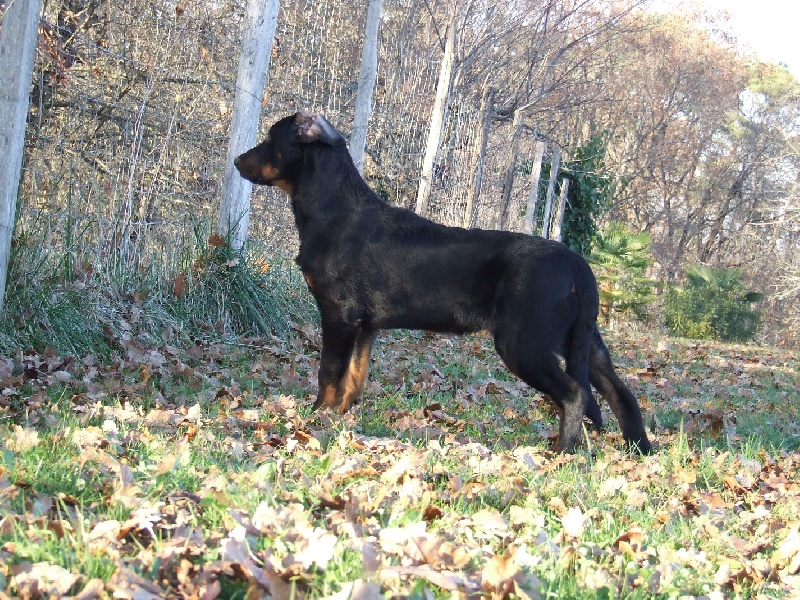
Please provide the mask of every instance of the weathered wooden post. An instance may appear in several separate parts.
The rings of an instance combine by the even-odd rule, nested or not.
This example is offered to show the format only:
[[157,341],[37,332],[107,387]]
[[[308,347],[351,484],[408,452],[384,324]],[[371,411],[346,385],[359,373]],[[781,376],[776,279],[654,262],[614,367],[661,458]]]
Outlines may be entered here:
[[455,63],[456,37],[456,20],[454,17],[449,26],[445,48],[438,79],[435,99],[423,162],[415,208],[417,214],[426,215],[428,211],[429,198],[432,185],[433,170],[441,138]]
[[524,223],[523,228],[523,232],[529,235],[533,234],[535,216],[538,205],[539,195],[539,185],[541,174],[541,170],[544,152],[546,148],[546,144],[541,141],[537,141],[535,145],[533,158],[529,192]]
[[14,0],[7,3],[0,30],[0,116],[0,146],[4,154],[0,162],[0,313],[4,304],[8,270],[23,157],[25,131],[33,69],[35,50],[38,38],[38,27],[40,12],[40,0]]
[[509,225],[511,211],[512,195],[518,153],[521,134],[524,122],[524,115],[518,110],[514,114],[511,150],[511,155],[504,174],[501,202],[501,211],[499,225],[499,230],[506,230]]
[[562,242],[562,228],[566,204],[567,204],[568,192],[570,185],[570,180],[566,178],[563,178],[559,195],[557,212],[550,229],[550,234],[547,238]]
[[363,43],[358,89],[355,104],[355,111],[352,132],[350,140],[350,153],[359,172],[363,173],[365,150],[368,126],[372,108],[372,99],[377,75],[378,57],[378,31],[380,21],[382,0],[370,0],[367,13],[364,44]]
[[479,197],[482,183],[486,151],[496,90],[493,86],[486,86],[480,110],[480,128],[475,140],[470,170],[470,174],[474,174],[473,185],[469,187],[466,203],[463,224],[465,228],[475,227],[477,219],[477,201]]
[[550,222],[553,198],[555,191],[555,186],[560,166],[561,158],[561,150],[556,146],[553,151],[551,162],[551,168],[546,197],[543,221],[542,236],[548,238],[550,227]]
[[256,140],[265,80],[269,64],[277,21],[279,0],[248,0],[245,14],[244,31],[233,110],[230,139],[228,148],[218,225],[221,235],[229,240],[232,247],[238,250],[242,248],[247,238],[252,184],[240,176],[233,165],[233,159],[256,144]]

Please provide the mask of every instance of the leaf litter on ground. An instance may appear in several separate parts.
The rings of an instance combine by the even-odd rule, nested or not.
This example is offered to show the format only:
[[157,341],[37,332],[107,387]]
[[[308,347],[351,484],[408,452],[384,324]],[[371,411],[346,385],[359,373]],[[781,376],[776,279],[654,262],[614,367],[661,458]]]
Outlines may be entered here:
[[552,454],[558,423],[549,403],[506,372],[485,336],[446,337],[404,332],[386,336],[377,346],[364,402],[349,415],[309,412],[320,346],[312,329],[299,329],[294,339],[245,340],[238,345],[196,343],[187,349],[123,341],[118,359],[104,364],[96,357],[61,357],[51,350],[0,359],[0,598],[343,598],[746,597],[795,597],[800,585],[800,376],[797,353],[769,348],[699,343],[634,334],[609,336],[621,372],[641,402],[657,448],[655,455],[638,459],[625,453],[612,415],[604,432],[588,431],[588,444],[572,457]]

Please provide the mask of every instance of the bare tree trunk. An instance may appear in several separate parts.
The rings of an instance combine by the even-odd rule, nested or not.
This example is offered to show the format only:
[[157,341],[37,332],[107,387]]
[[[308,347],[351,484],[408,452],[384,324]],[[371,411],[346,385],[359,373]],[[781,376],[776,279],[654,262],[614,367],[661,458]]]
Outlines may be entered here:
[[553,221],[548,239],[553,239],[557,241],[562,241],[562,229],[563,221],[570,183],[570,179],[563,178],[558,203],[558,207],[555,218]]
[[428,208],[432,183],[433,171],[442,133],[455,63],[456,31],[456,21],[454,18],[449,25],[447,39],[439,74],[435,99],[422,168],[415,208],[417,214],[423,215],[428,212]]
[[512,193],[519,145],[519,141],[524,121],[524,117],[522,111],[516,111],[514,116],[513,127],[514,128],[511,147],[511,155],[509,161],[503,180],[503,184],[501,204],[501,214],[499,226],[499,230],[506,230],[508,226],[510,217]]
[[478,210],[477,201],[479,197],[483,176],[483,171],[489,132],[491,125],[491,117],[496,89],[488,85],[484,92],[480,113],[481,125],[473,150],[473,155],[469,173],[474,175],[474,184],[469,188],[465,208],[463,226],[467,228],[474,227],[476,223]]
[[378,30],[380,21],[382,0],[370,0],[367,14],[364,44],[363,45],[358,89],[355,104],[355,111],[352,132],[350,140],[350,153],[359,172],[363,174],[364,159],[368,125],[372,107],[372,98],[376,80],[378,60]]
[[6,4],[0,31],[0,115],[4,115],[0,121],[0,146],[5,154],[0,162],[0,313],[3,309],[7,278],[23,155],[26,120],[28,111],[35,50],[38,38],[38,27],[40,11],[40,0],[14,0]]
[[255,145],[265,80],[269,64],[277,21],[279,0],[248,0],[246,9],[243,40],[236,86],[230,137],[218,224],[221,234],[229,239],[232,248],[241,249],[246,241],[249,221],[250,199],[252,184],[240,176],[233,166],[233,158]]
[[544,152],[546,148],[546,144],[539,140],[535,145],[532,166],[530,186],[524,223],[523,232],[529,235],[533,234],[536,212],[538,203],[539,185],[541,174],[541,169]]
[[550,175],[545,203],[545,207],[543,221],[542,235],[547,239],[550,231],[550,221],[553,197],[555,192],[555,186],[560,166],[561,158],[561,149],[555,146],[551,160],[551,166]]

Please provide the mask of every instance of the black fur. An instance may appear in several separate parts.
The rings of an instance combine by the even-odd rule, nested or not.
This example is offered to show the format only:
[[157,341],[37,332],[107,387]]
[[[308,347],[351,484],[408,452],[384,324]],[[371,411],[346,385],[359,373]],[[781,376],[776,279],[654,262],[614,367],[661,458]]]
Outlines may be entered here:
[[[347,410],[361,398],[373,341],[380,329],[403,328],[462,333],[486,329],[492,333],[498,353],[511,371],[555,402],[560,415],[559,451],[573,452],[580,439],[583,415],[602,427],[599,407],[591,393],[590,382],[603,395],[616,415],[627,443],[645,454],[651,451],[637,400],[616,374],[597,327],[598,299],[597,283],[586,261],[561,243],[516,233],[447,227],[382,202],[358,174],[340,134],[322,116],[299,113],[274,123],[265,141],[235,159],[241,175],[256,184],[276,185],[289,194],[300,240],[298,263],[317,302],[322,320],[322,346],[318,395],[315,405]],[[566,373],[561,367],[556,353],[565,357]]]

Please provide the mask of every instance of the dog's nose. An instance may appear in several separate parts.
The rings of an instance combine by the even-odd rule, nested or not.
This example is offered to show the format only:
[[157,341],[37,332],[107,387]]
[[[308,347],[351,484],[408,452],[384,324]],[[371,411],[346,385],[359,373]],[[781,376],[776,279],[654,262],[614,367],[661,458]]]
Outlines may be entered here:
[[241,156],[242,155],[235,157],[233,161],[234,165],[234,166],[238,167],[240,162]]

